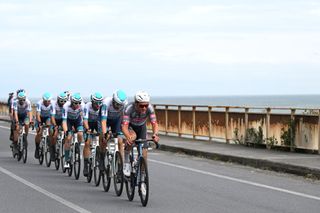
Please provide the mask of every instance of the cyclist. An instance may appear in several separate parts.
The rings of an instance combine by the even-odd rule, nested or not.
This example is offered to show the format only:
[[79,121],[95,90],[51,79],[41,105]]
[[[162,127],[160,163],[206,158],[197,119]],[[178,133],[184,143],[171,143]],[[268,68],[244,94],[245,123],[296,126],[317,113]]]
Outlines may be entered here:
[[[94,92],[90,97],[91,101],[86,104],[84,110],[84,127],[87,133],[92,133],[90,132],[96,131],[97,133],[101,133],[101,125],[100,127],[101,117],[100,108],[102,105],[103,97],[101,93],[97,92]],[[89,136],[88,138],[85,142],[84,151],[83,149],[84,162],[83,175],[86,176],[88,175],[88,165],[89,161],[88,160],[90,156],[91,152],[90,147],[91,139]]]
[[32,123],[32,109],[31,102],[27,99],[26,94],[24,91],[20,91],[17,95],[17,99],[13,101],[13,115],[15,126],[15,128],[13,140],[13,150],[14,154],[18,153],[17,147],[17,143],[19,135],[19,131],[20,125],[25,127],[26,139],[27,141],[27,138],[29,130],[29,124]]
[[53,103],[53,105],[51,113],[51,119],[54,130],[52,137],[52,145],[50,151],[51,151],[50,155],[51,157],[51,161],[55,161],[55,153],[56,147],[55,147],[58,135],[58,133],[60,126],[62,129],[62,120],[63,108],[64,104],[68,101],[68,97],[66,93],[64,91],[57,96],[57,101]]
[[126,105],[128,104],[127,97],[124,91],[120,90],[118,90],[114,92],[112,97],[109,97],[104,100],[102,108],[101,107],[102,118],[104,118],[102,121],[102,125],[103,129],[106,129],[105,126],[110,127],[113,134],[117,134],[118,140],[118,146],[122,159],[124,155],[123,142],[121,135],[123,135],[121,129],[121,123],[124,110]]
[[[124,166],[123,171],[125,176],[130,176],[131,170],[129,159],[129,155],[132,145],[134,141],[134,135],[129,130],[129,129],[134,131],[136,135],[136,139],[146,139],[147,135],[147,128],[146,123],[148,116],[152,126],[153,137],[152,135],[153,139],[157,144],[159,140],[158,131],[158,126],[154,109],[150,102],[150,97],[148,93],[144,91],[138,91],[135,95],[133,103],[128,104],[124,111],[124,114],[122,124],[122,131],[126,138],[126,143],[127,145],[125,151]],[[143,149],[143,157],[147,160],[147,149]]]
[[36,146],[34,158],[39,159],[39,145],[41,141],[42,133],[43,128],[42,127],[43,124],[47,125],[51,125],[51,117],[52,105],[51,103],[52,97],[51,93],[47,92],[45,93],[44,93],[41,100],[39,100],[36,106],[36,118],[37,124],[36,122],[37,132],[35,139],[35,144]]
[[[9,96],[8,100],[9,114],[11,120],[10,135],[9,140],[13,141],[13,136],[15,128],[15,122],[14,113],[13,104],[15,100],[17,100],[18,93],[23,91],[24,92],[26,91],[23,89],[18,89],[14,95],[14,93],[10,93]],[[11,148],[13,146],[13,142],[12,141]]]
[[70,168],[70,144],[72,137],[72,133],[73,131],[77,132],[77,137],[80,144],[83,140],[83,118],[84,104],[81,96],[80,93],[76,93],[71,96],[71,100],[64,104],[62,117],[63,121],[62,120],[63,129],[67,136],[65,142],[64,149],[65,147],[65,163],[64,168]]

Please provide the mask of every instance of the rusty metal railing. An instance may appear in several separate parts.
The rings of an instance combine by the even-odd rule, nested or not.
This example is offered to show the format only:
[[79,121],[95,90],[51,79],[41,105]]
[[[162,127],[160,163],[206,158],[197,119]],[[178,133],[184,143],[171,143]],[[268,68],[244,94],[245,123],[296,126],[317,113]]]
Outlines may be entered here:
[[[244,107],[234,106],[176,105],[164,105],[158,104],[153,107],[155,107],[160,131],[165,134],[170,135],[175,135],[179,137],[189,137],[197,139],[203,139],[219,141],[227,143],[254,144],[263,145],[268,148],[275,147],[284,147],[293,151],[296,149],[303,149],[316,151],[320,153],[320,109],[304,108],[276,107]],[[0,103],[0,114],[4,115],[9,112],[6,103]],[[150,123],[147,128],[151,128]]]
[[188,137],[212,140],[219,140],[228,143],[259,144],[264,145],[268,148],[275,147],[284,147],[293,151],[296,149],[303,149],[314,150],[320,152],[320,117],[319,109],[303,108],[277,107],[251,107],[223,106],[165,105],[158,104],[153,106],[155,107],[160,131],[168,135],[176,135],[180,137]]

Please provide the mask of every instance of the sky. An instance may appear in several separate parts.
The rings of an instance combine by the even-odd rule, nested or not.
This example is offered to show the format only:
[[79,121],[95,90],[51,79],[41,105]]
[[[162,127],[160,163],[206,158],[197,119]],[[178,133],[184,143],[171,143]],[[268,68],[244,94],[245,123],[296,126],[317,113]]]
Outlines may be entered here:
[[122,89],[131,97],[137,90],[145,90],[152,96],[256,95],[291,94],[320,94],[320,1],[312,0],[178,0],[91,0],[87,1],[75,0],[14,0],[6,1],[0,0],[0,68],[1,72],[0,83],[0,98],[6,98],[8,93],[24,87],[31,97],[40,97],[44,92],[48,91],[55,95],[64,90],[79,92],[84,96],[88,96],[93,92],[98,91],[109,97],[116,89]]

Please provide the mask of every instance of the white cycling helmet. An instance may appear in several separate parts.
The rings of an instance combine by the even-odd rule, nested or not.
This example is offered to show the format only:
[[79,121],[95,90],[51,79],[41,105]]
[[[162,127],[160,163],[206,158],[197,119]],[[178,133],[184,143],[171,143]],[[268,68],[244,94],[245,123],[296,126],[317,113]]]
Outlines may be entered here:
[[150,102],[150,97],[148,93],[144,91],[138,91],[135,95],[135,102]]

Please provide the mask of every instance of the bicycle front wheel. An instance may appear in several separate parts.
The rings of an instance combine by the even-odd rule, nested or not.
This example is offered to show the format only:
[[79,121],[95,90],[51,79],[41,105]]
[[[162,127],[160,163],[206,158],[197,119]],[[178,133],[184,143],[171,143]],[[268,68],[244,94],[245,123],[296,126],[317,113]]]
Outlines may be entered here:
[[47,145],[45,147],[45,154],[44,152],[46,165],[48,167],[50,167],[51,163],[50,149],[49,151],[50,148],[49,143],[49,141],[47,141]]
[[110,188],[111,182],[111,170],[109,158],[109,153],[107,152],[105,156],[106,156],[105,159],[105,165],[108,165],[104,168],[104,172],[103,170],[101,177],[102,175],[102,181],[103,187],[105,192],[108,192]]
[[140,160],[139,169],[140,177],[138,186],[139,194],[141,202],[144,207],[147,205],[149,196],[149,181],[147,165],[144,158],[142,157]]
[[99,161],[100,149],[98,145],[96,148],[95,156],[95,160],[93,170],[94,180],[95,186],[99,186],[101,178],[101,176],[99,168]]
[[44,149],[42,145],[40,145],[39,148],[39,164],[42,165],[43,164],[44,156]]
[[80,155],[80,147],[79,143],[75,143],[75,147],[74,160],[74,171],[75,179],[78,180],[80,175],[81,162]]
[[117,196],[121,196],[123,189],[124,180],[123,173],[123,162],[121,157],[120,152],[117,151],[115,155],[114,172],[113,180],[114,182],[114,188]]
[[28,145],[27,142],[26,135],[24,135],[23,140],[23,146],[22,153],[23,159],[23,163],[26,163],[27,159],[27,149]]

